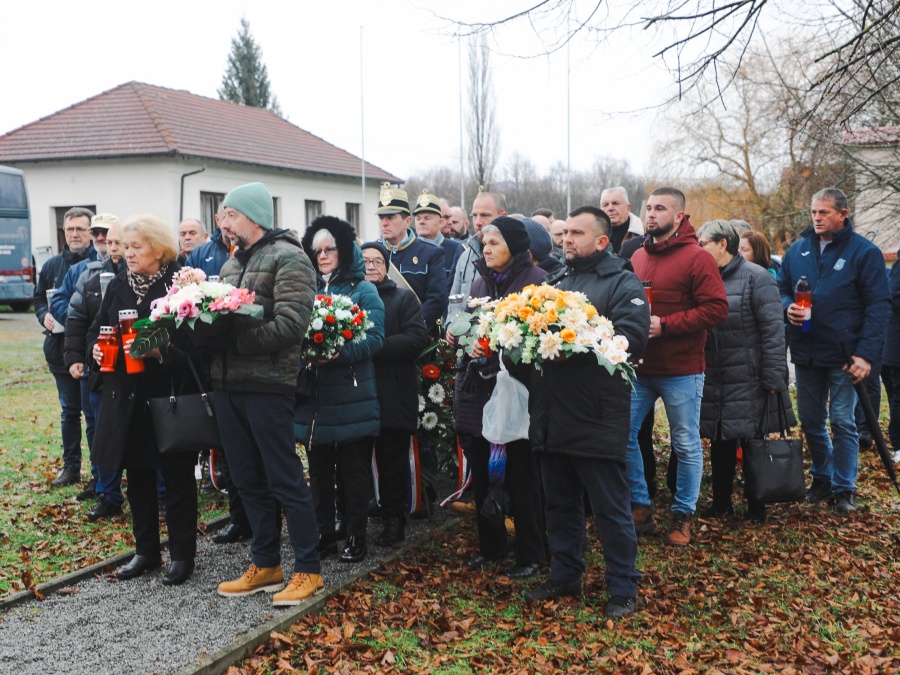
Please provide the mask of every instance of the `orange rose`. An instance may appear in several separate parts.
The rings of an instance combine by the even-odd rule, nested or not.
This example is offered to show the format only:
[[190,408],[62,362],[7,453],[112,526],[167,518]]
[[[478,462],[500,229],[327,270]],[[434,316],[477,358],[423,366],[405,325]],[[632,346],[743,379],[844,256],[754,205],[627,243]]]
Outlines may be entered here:
[[566,328],[559,332],[560,337],[564,342],[569,343],[574,343],[576,338],[576,332],[570,329]]
[[518,309],[518,317],[520,321],[525,321],[534,314],[534,308],[527,306]]

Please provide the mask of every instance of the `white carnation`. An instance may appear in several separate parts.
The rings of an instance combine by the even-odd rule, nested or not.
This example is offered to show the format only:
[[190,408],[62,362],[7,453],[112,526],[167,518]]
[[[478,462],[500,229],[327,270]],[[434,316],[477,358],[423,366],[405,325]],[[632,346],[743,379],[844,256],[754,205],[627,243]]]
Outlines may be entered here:
[[311,321],[311,327],[315,330],[321,330],[324,324],[322,319],[318,317],[317,317]]
[[587,323],[587,317],[586,313],[579,309],[568,309],[560,316],[560,322],[565,328],[569,328],[573,330],[577,330]]
[[548,331],[541,334],[539,343],[538,352],[543,359],[550,359],[559,356],[563,342],[558,333],[554,333]]
[[483,337],[487,336],[491,327],[494,317],[492,313],[488,312],[483,314],[479,317],[479,321],[476,333],[478,337]]
[[497,341],[500,346],[506,349],[515,349],[521,344],[523,337],[520,329],[517,323],[511,321],[503,324],[497,332]]

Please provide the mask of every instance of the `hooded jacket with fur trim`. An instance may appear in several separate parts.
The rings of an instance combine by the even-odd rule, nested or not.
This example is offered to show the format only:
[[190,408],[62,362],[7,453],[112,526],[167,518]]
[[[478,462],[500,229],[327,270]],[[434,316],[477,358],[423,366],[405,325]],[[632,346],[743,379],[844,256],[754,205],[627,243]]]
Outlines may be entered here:
[[[308,379],[310,394],[299,393],[295,409],[295,437],[300,443],[325,444],[347,442],[378,435],[380,428],[380,413],[373,356],[381,350],[384,340],[384,305],[374,284],[365,280],[364,260],[353,229],[349,223],[333,216],[322,216],[314,220],[303,236],[303,247],[317,271],[317,293],[329,295],[338,294],[348,296],[365,311],[372,324],[363,340],[347,342],[336,359],[319,367],[306,362],[304,377]],[[312,244],[316,232],[326,228],[334,238],[340,264],[327,280],[319,273]]]

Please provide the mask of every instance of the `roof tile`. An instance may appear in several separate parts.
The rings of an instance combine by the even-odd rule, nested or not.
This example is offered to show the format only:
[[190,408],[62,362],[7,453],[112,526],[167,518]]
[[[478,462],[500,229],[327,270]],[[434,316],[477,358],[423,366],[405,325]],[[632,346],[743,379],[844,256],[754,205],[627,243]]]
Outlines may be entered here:
[[[361,159],[333,145],[266,110],[203,97],[188,92],[135,82],[128,82],[0,136],[0,162],[13,162],[134,156],[179,155],[244,163],[301,171],[353,177],[361,177]],[[397,182],[399,178],[367,162],[366,177]]]

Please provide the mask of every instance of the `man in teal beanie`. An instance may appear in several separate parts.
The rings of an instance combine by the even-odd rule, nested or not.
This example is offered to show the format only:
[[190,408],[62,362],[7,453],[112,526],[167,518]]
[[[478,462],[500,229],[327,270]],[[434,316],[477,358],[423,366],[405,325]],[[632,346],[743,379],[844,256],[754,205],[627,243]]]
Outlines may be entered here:
[[274,208],[273,199],[269,191],[263,183],[255,182],[239,186],[231,190],[226,196],[222,204],[223,208],[230,207],[240,212],[265,230],[271,230],[274,222]]
[[[262,183],[252,183],[234,188],[223,202],[224,218],[219,222],[224,236],[236,245],[234,257],[226,262],[220,271],[221,281],[254,291],[257,304],[265,308],[262,322],[240,321],[245,317],[234,317],[227,353],[216,353],[210,366],[218,423],[231,476],[243,501],[253,538],[250,548],[252,563],[240,578],[219,583],[218,593],[227,597],[238,597],[260,592],[282,591],[272,597],[274,606],[295,606],[323,587],[314,507],[294,440],[294,411],[297,380],[301,365],[301,347],[310,319],[316,287],[315,272],[297,237],[286,229],[273,229],[274,213],[272,196]],[[292,574],[285,589],[281,558],[281,519],[277,517],[276,499],[281,504],[294,556]]]

